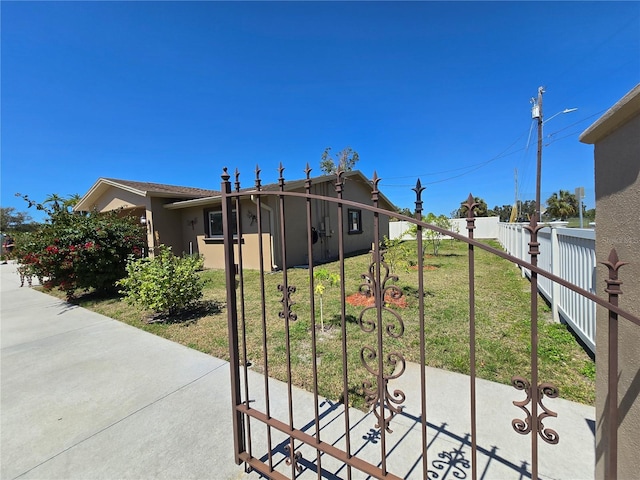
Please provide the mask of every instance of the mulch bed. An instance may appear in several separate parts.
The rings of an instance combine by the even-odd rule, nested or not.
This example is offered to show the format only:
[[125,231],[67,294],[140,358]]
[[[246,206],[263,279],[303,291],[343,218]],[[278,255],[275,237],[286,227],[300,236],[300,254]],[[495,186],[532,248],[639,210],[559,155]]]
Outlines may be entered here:
[[[345,298],[346,302],[354,306],[369,307],[375,305],[375,298],[372,296],[368,296],[362,293],[356,293],[351,295],[350,295]],[[389,306],[400,308],[407,308],[407,303],[406,298],[404,295],[398,298],[393,298],[389,292],[385,296],[385,303]]]

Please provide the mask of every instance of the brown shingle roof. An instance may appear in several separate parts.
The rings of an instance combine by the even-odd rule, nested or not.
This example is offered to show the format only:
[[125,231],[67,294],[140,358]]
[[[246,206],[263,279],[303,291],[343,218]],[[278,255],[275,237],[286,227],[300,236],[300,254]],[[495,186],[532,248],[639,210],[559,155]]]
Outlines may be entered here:
[[191,187],[178,186],[148,182],[142,182],[109,178],[104,178],[104,180],[115,183],[145,192],[163,195],[177,195],[183,197],[188,196],[192,198],[201,198],[220,195],[221,191],[210,190]]

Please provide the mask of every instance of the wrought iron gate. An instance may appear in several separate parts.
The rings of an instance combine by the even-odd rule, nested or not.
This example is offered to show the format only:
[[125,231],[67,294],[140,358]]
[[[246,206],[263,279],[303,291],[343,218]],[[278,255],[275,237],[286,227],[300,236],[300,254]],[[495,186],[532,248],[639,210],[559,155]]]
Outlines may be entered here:
[[[287,187],[281,165],[278,184],[263,188],[257,168],[254,187],[241,189],[237,170],[233,187],[226,168],[222,176],[222,209],[226,273],[235,460],[269,478],[423,478],[485,478],[492,462],[522,478],[539,478],[540,448],[557,444],[562,433],[552,428],[557,414],[548,407],[547,400],[559,396],[555,386],[538,379],[538,274],[577,292],[609,310],[611,330],[609,368],[614,380],[617,369],[617,323],[618,315],[640,326],[640,320],[617,306],[617,297],[621,292],[617,274],[621,265],[614,251],[606,263],[611,273],[607,282],[608,302],[537,267],[537,234],[541,227],[533,217],[529,226],[531,262],[524,262],[474,239],[474,198],[470,195],[467,201],[467,233],[459,234],[422,222],[421,181],[415,185],[415,219],[381,209],[377,175],[370,181],[371,204],[364,204],[345,197],[344,171],[335,176],[334,195],[315,195],[308,165],[304,183]],[[468,425],[468,432],[458,431],[445,422],[438,424],[431,421],[427,398],[428,376],[438,377],[425,366],[425,273],[422,253],[416,255],[418,316],[420,361],[416,367],[408,364],[402,351],[396,351],[394,341],[405,334],[405,320],[390,304],[405,294],[394,283],[398,278],[390,272],[382,247],[381,225],[390,214],[416,225],[416,252],[423,252],[423,232],[430,230],[468,244],[468,288],[469,376],[464,387],[448,395],[454,421],[461,416]],[[531,270],[531,361],[529,378],[514,375],[512,384],[519,391],[506,400],[512,410],[510,436],[500,433],[510,444],[528,434],[530,458],[518,463],[500,454],[497,444],[489,445],[478,428],[486,403],[478,401],[478,389],[485,385],[476,376],[475,249],[482,249]],[[317,336],[314,247],[318,235],[314,215],[315,201],[331,205],[336,219],[341,303],[338,334],[341,339],[341,371],[334,372],[343,386],[340,401],[323,398],[318,387],[318,370],[323,368],[317,352],[323,340]],[[372,234],[371,262],[359,289],[373,301],[362,309],[357,320],[348,316],[346,307],[345,231],[349,231],[344,209],[368,212],[366,230]],[[311,326],[304,340],[308,346],[309,377],[294,379],[292,344],[300,341],[300,332],[296,331],[298,285],[291,285],[288,255],[292,242],[306,247],[305,309]],[[356,353],[367,374],[359,383],[369,414],[349,407],[354,393],[349,375],[355,351],[347,336],[347,324],[355,321],[371,342],[357,347]],[[616,477],[617,390],[615,384],[610,388],[609,425],[611,439],[607,462],[608,478]],[[245,292],[245,256],[258,254],[259,292]],[[248,358],[248,328],[260,330],[260,357]],[[256,211],[248,211],[256,242],[250,243],[242,221],[248,201]],[[285,371],[278,372],[284,383],[271,378],[274,354],[284,358]],[[278,306],[268,303],[267,289],[274,288],[273,277],[278,276],[277,289],[281,298]],[[468,409],[463,413],[454,413],[453,402],[468,394]],[[267,259],[274,254],[274,249],[282,267],[274,274]],[[402,379],[410,368],[414,376],[408,392]],[[247,315],[248,302],[259,302],[258,314]],[[280,343],[276,345],[271,334],[275,327]],[[446,445],[435,454],[433,445]],[[294,220],[287,213],[289,208],[297,214]],[[309,392],[295,388],[303,383]]]

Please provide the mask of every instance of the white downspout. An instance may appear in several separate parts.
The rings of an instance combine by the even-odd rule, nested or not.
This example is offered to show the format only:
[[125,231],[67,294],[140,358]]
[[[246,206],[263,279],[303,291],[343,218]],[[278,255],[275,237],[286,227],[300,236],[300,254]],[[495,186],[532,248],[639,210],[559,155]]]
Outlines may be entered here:
[[[269,212],[269,216],[270,232],[269,231],[271,247],[270,252],[270,257],[272,268],[272,270],[277,270],[277,265],[275,265],[274,256],[274,237],[275,231],[274,220],[273,209],[265,203],[261,202],[261,207],[265,209]],[[252,202],[258,206],[257,199],[256,201],[255,195],[251,195],[250,198]],[[261,242],[262,240],[260,237],[259,241]]]

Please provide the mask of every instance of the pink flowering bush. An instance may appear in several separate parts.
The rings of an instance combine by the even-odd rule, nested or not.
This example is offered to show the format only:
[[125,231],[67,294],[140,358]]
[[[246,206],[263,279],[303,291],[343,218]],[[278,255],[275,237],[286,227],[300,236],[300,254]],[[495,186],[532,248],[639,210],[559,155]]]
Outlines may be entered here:
[[44,286],[49,289],[57,287],[66,292],[69,299],[77,289],[87,290],[92,289],[102,292],[116,291],[116,282],[126,276],[126,263],[129,256],[141,257],[145,243],[145,230],[134,217],[120,216],[115,212],[82,214],[63,209],[50,212],[50,219],[39,230],[21,235],[16,241],[16,257],[19,263],[27,267],[30,273],[46,280]]

